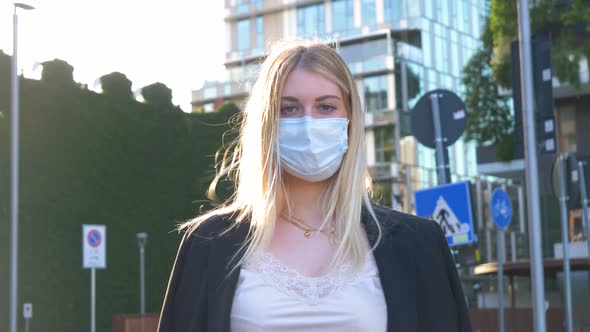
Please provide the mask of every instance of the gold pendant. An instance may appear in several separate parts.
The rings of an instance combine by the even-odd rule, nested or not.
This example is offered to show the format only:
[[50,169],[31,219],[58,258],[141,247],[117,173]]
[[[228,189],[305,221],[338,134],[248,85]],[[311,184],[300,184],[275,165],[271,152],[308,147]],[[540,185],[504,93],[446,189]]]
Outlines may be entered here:
[[309,239],[311,235],[311,231],[306,231],[304,234],[305,237]]

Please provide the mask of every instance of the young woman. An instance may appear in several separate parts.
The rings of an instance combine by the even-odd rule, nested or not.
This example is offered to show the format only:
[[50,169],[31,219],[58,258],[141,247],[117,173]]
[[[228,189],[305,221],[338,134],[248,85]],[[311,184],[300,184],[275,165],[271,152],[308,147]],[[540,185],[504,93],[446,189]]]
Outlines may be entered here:
[[345,63],[335,50],[328,46],[311,42],[300,41],[277,44],[262,65],[246,106],[238,143],[230,163],[220,169],[218,176],[234,175],[236,193],[226,204],[183,225],[184,234],[172,272],[163,306],[159,327],[159,332],[213,331],[217,332],[276,331],[470,331],[470,324],[461,285],[444,235],[435,222],[391,210],[371,203],[366,161],[364,116],[354,79]]

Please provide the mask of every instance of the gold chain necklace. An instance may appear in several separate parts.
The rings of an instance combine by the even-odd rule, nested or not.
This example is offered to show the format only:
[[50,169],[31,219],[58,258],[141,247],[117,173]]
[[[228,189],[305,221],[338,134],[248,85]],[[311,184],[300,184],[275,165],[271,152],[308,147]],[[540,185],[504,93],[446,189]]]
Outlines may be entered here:
[[284,214],[281,214],[281,217],[286,221],[290,223],[298,228],[304,232],[304,237],[309,239],[311,237],[311,233],[320,231],[319,232],[327,236],[331,244],[336,244],[336,233],[334,229],[322,229],[321,231],[317,228],[312,227],[308,225],[300,219],[296,217],[292,216],[288,216]]

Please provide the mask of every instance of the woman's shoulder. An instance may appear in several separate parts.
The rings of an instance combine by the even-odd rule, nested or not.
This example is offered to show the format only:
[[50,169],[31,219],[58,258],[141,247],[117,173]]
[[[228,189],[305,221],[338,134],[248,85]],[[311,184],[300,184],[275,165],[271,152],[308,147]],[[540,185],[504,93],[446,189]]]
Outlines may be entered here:
[[207,242],[218,238],[232,232],[241,227],[241,226],[237,224],[234,214],[223,214],[213,215],[202,220],[196,220],[188,224],[184,228],[184,242]]
[[442,230],[439,225],[434,220],[402,212],[377,204],[373,204],[373,210],[382,227],[386,232],[393,231],[399,231],[408,234],[412,234],[423,238],[425,237],[433,239],[437,239],[442,234]]

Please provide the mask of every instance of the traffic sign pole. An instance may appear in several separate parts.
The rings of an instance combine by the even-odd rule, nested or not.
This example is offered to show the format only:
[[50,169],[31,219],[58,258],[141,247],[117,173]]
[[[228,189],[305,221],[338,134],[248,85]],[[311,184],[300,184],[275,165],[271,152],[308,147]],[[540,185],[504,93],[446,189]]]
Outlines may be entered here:
[[106,227],[103,225],[83,225],[82,240],[83,238],[83,268],[90,269],[91,271],[91,281],[90,308],[91,312],[90,327],[91,332],[96,332],[96,268],[106,269]]
[[586,183],[584,165],[584,161],[579,161],[577,165],[580,182],[580,186],[582,211],[582,215],[583,224],[585,229],[588,248],[588,256],[590,259],[590,209],[588,206],[589,202],[588,197]]
[[527,0],[518,0],[517,4],[520,47],[520,57],[521,71],[520,80],[522,95],[522,107],[526,169],[527,201],[529,216],[529,232],[531,283],[533,299],[532,305],[533,309],[534,328],[535,332],[546,332],[545,298],[542,249],[539,186],[539,179],[537,159],[537,148],[535,134],[535,121],[534,100],[531,47],[529,11],[529,5]]
[[446,168],[447,170],[447,162],[445,159],[444,148],[445,150],[443,139],[441,123],[438,96],[437,92],[429,95],[431,103],[435,137],[436,155],[437,164],[438,184],[440,185],[447,184],[450,179],[447,179]]
[[95,287],[96,285],[95,268],[92,268],[91,271],[91,326],[90,331],[92,332],[96,332],[95,315],[96,309],[95,305],[96,301],[96,291]]
[[566,330],[568,332],[572,331],[573,322],[571,306],[571,291],[570,268],[569,251],[568,228],[568,221],[567,214],[568,210],[567,205],[566,172],[566,162],[567,156],[563,154],[559,156],[559,170],[560,198],[559,196],[561,219],[561,230],[562,234],[564,277],[565,298]]
[[505,230],[508,229],[512,216],[512,206],[510,198],[506,191],[502,187],[493,191],[490,201],[490,210],[492,218],[497,227],[497,266],[498,298],[499,310],[498,308],[499,331],[505,332],[504,287],[503,266],[505,255]]
[[449,159],[447,148],[452,145],[461,137],[465,130],[466,124],[466,117],[465,104],[456,94],[451,91],[443,89],[437,89],[425,93],[416,103],[411,112],[411,125],[412,133],[417,140],[423,145],[430,148],[435,149],[437,164],[438,185],[443,185],[451,182],[450,170],[448,164]]
[[498,290],[499,314],[499,332],[505,332],[505,321],[504,298],[504,280],[503,271],[505,240],[505,231],[499,227],[497,230],[497,268]]

